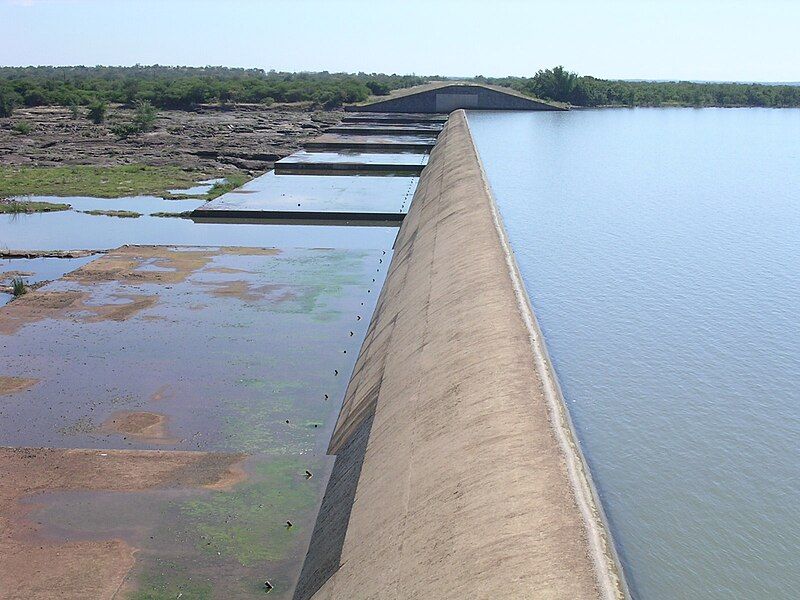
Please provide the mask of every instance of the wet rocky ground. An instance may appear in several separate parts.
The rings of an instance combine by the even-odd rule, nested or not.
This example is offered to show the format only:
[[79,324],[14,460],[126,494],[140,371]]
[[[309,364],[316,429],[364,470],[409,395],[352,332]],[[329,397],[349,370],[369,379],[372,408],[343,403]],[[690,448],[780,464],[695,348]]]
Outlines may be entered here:
[[[95,125],[85,117],[85,108],[76,119],[68,107],[17,108],[11,118],[0,119],[0,164],[33,166],[142,164],[156,166],[175,166],[209,172],[234,168],[245,171],[260,172],[270,169],[274,161],[300,149],[305,140],[318,136],[325,128],[338,123],[343,115],[341,111],[316,111],[305,105],[283,105],[271,107],[249,105],[225,107],[211,106],[199,108],[193,111],[160,110],[153,131],[127,139],[120,139],[111,132],[112,125],[131,121],[133,110],[115,106],[110,107],[105,124]],[[30,127],[30,133],[15,133],[13,125],[25,121]]]
[[296,580],[332,463],[326,448],[354,362],[388,264],[390,250],[139,246],[119,248],[0,308],[0,358],[5,367],[0,380],[0,518],[0,598],[215,598],[288,597]]

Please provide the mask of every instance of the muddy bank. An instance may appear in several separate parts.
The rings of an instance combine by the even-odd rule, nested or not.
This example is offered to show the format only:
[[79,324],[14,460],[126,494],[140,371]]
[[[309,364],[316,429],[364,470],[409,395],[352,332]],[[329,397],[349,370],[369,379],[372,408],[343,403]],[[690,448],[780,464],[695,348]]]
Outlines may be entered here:
[[[105,124],[95,125],[83,116],[74,120],[69,108],[57,107],[20,108],[15,111],[13,117],[0,119],[0,162],[7,165],[27,165],[31,166],[144,164],[155,166],[176,166],[212,172],[232,168],[248,171],[264,171],[272,167],[273,161],[300,149],[304,140],[317,136],[325,127],[339,122],[342,113],[335,111],[314,111],[298,106],[268,107],[248,106],[223,109],[216,107],[200,108],[194,111],[160,110],[154,131],[126,140],[120,140],[109,130],[115,123],[130,122],[133,111],[118,107],[111,107]],[[28,122],[33,129],[23,136],[12,132],[12,123]]]
[[[623,598],[625,593],[609,538],[590,490],[586,490],[584,469],[526,299],[520,293],[520,283],[462,110],[453,114],[432,154],[400,232],[390,270],[350,382],[329,450],[360,468],[346,530],[337,548],[310,549],[296,600],[362,597],[399,598]],[[338,531],[341,511],[320,512],[316,530]],[[348,455],[368,423],[372,423],[363,456]],[[345,484],[333,479],[328,491]]]

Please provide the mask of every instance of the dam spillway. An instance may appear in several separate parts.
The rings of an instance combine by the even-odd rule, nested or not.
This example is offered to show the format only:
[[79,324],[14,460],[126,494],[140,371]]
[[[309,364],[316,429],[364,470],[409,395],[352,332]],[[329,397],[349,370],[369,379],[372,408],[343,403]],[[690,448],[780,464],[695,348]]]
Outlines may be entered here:
[[337,457],[294,600],[346,598],[453,598],[474,597],[623,598],[626,594],[621,572],[547,356],[521,283],[462,111],[452,114],[423,174],[398,236],[389,270],[349,385],[329,449]]
[[[75,586],[75,597],[111,597],[94,592],[102,587],[174,595],[201,580],[206,589],[240,598],[264,593],[263,572],[273,597],[318,598],[407,597],[502,597],[604,598],[625,595],[620,572],[537,330],[519,280],[462,111],[448,116],[364,112],[316,143],[336,142],[337,153],[308,145],[273,171],[194,210],[189,227],[207,243],[174,245],[177,226],[151,246],[125,246],[13,303],[0,320],[9,336],[24,328],[15,354],[50,358],[32,369],[15,358],[14,368],[27,378],[10,377],[6,442],[15,445],[0,458],[10,474],[7,492],[21,500],[33,458],[44,490],[68,489],[89,498],[78,503],[54,494],[36,517],[42,527],[60,531],[62,515],[76,514],[68,537],[106,541],[115,535],[116,514],[130,518],[135,530],[102,559],[92,558],[97,576],[85,579],[83,563],[58,577]],[[186,480],[181,468],[153,481],[136,474],[119,490],[101,478],[53,484],[45,480],[55,455],[93,474],[108,456],[119,462],[142,461],[156,469],[173,459],[220,462],[218,471]],[[17,573],[41,547],[28,544],[5,567],[0,584],[36,586],[32,598],[54,578],[22,578]],[[82,382],[87,369],[113,380],[119,394],[88,393]],[[108,347],[101,358],[115,363],[122,376],[85,359],[83,344]],[[76,344],[52,344],[47,331],[55,321]],[[143,378],[130,360],[164,354],[172,359],[149,364]],[[57,368],[60,348],[75,348],[67,358],[69,377]],[[171,504],[172,486],[189,485],[182,504]],[[176,566],[156,581],[148,577],[171,559]],[[28,452],[31,445],[67,447],[63,452]],[[135,510],[146,494],[154,510]],[[415,146],[404,152],[390,146],[407,140]],[[177,363],[192,366],[192,377],[182,376]],[[135,410],[119,410],[118,402],[129,402]],[[49,404],[66,392],[71,401]],[[369,135],[370,151],[357,147]],[[88,547],[74,551],[87,561]],[[89,410],[83,396],[97,398]],[[388,265],[391,277],[381,292]],[[387,243],[372,248],[376,236]]]

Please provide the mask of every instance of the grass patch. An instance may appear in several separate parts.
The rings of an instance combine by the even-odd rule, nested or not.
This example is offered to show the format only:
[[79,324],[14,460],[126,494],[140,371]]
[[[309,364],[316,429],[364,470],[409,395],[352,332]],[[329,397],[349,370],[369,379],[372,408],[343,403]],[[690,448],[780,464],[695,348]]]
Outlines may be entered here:
[[249,177],[243,173],[238,172],[227,175],[225,178],[225,182],[217,183],[213,185],[206,195],[206,200],[212,200],[217,197],[229,192],[241,186],[249,180]]
[[32,202],[9,199],[7,200],[0,200],[0,213],[24,213],[51,212],[68,210],[71,208],[69,204],[65,204],[44,202]]
[[32,132],[32,127],[29,122],[24,121],[20,121],[13,124],[12,127],[12,133],[20,135],[26,135]]
[[14,297],[18,297],[23,295],[27,292],[27,287],[24,281],[21,277],[16,277],[12,279],[12,293]]
[[243,172],[233,172],[224,175],[225,181],[214,184],[206,193],[197,195],[176,193],[168,194],[161,196],[167,199],[173,199],[177,200],[184,199],[200,199],[208,201],[212,200],[241,186],[251,178]]
[[112,166],[64,166],[52,167],[0,166],[0,197],[35,195],[60,196],[84,196],[110,198],[144,195],[171,197],[166,190],[192,187],[199,181],[213,177],[226,177],[230,183],[221,184],[219,189],[213,188],[204,198],[210,199],[246,182],[249,176],[241,172],[211,173],[184,169],[174,166],[116,165]]
[[134,211],[122,210],[104,210],[94,209],[96,210],[82,211],[85,214],[96,216],[109,216],[123,218],[137,218],[143,215],[140,213]]

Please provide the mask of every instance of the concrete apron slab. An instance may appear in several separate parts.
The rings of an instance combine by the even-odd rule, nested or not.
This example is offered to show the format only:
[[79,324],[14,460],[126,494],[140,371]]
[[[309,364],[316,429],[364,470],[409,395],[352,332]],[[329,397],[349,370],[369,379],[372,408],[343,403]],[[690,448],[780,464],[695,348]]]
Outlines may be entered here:
[[330,481],[295,599],[392,598],[544,598],[565,600],[624,597],[626,588],[551,368],[468,129],[464,111],[455,112],[441,135],[400,231],[390,270],[357,362],[329,449],[344,465]]
[[297,222],[339,222],[346,221],[382,224],[400,221],[406,213],[418,181],[417,177],[391,177],[357,176],[350,177],[315,175],[280,175],[270,172],[249,182],[242,187],[203,205],[192,213],[192,218],[201,221],[227,219],[256,219]]
[[391,254],[389,250],[298,249],[140,246],[119,248],[0,309],[0,573],[0,594],[3,598],[72,599],[125,597],[142,598],[264,597],[266,579],[273,587],[270,597],[290,598],[332,461],[324,455],[352,366]]
[[428,161],[428,155],[417,153],[377,153],[355,152],[312,152],[300,151],[275,163],[275,174],[294,174],[298,173],[309,174],[332,175],[373,174],[415,176],[420,174]]

